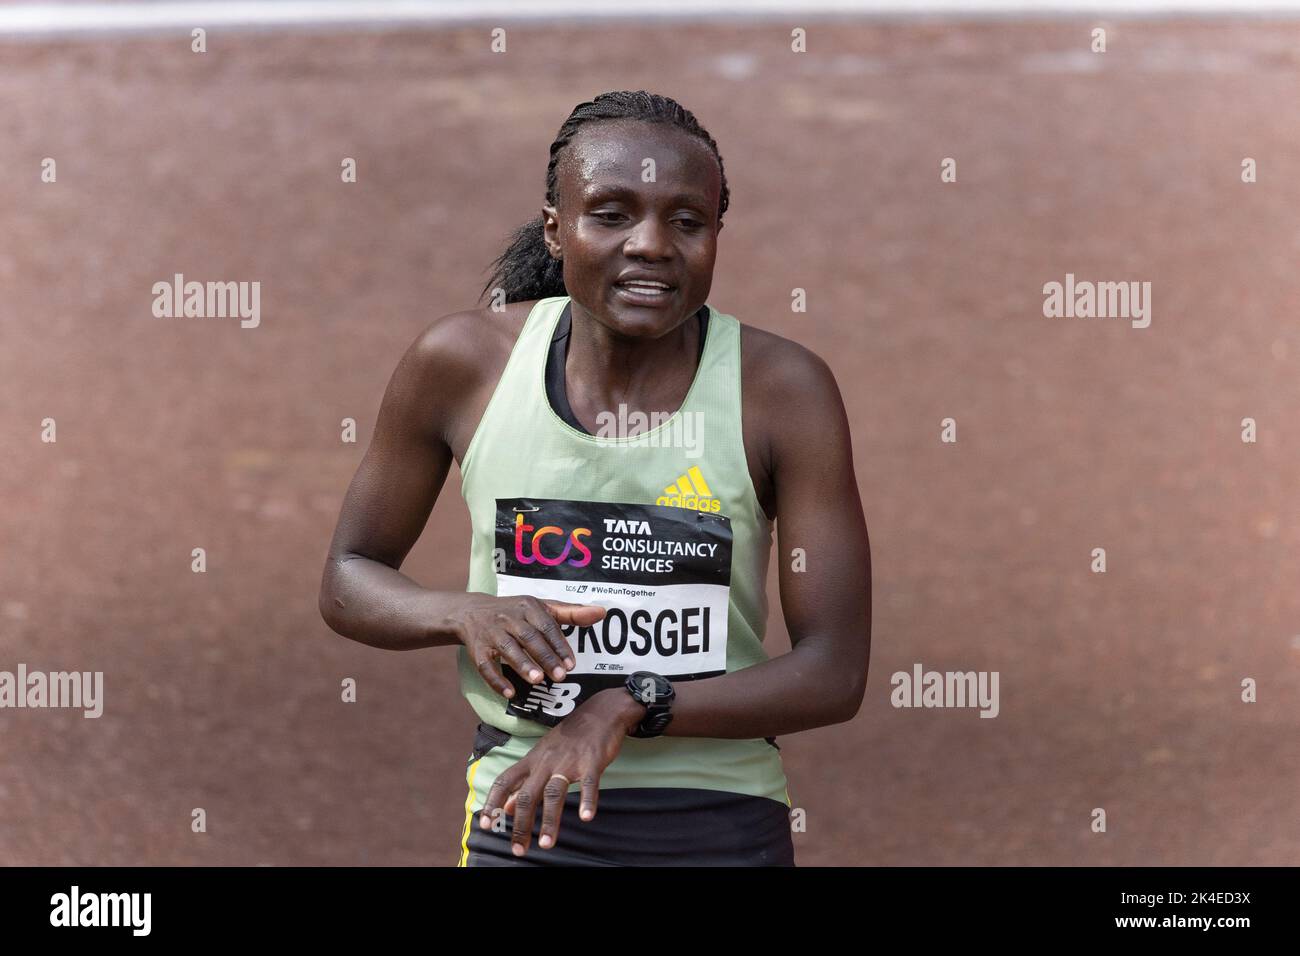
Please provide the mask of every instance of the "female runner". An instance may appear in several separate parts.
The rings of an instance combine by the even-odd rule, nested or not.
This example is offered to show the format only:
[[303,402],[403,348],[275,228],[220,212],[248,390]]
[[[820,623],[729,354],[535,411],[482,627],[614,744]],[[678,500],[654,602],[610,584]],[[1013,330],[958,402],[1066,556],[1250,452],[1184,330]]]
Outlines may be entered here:
[[[607,92],[575,108],[551,145],[543,213],[516,232],[486,288],[490,306],[449,314],[431,323],[402,358],[385,392],[374,436],[347,493],[324,571],[319,609],[333,631],[363,643],[396,651],[457,644],[460,686],[480,722],[467,770],[468,796],[458,864],[794,865],[789,794],[775,738],[849,720],[858,712],[867,680],[871,617],[869,542],[855,476],[848,422],[835,379],[825,362],[799,344],[742,323],[706,303],[729,192],[718,146],[690,112],[668,97],[640,92]],[[454,457],[473,528],[467,591],[430,591],[399,572],[436,502]],[[781,603],[793,648],[769,659],[762,646],[767,614],[765,582],[775,521]],[[850,757],[834,769],[841,780],[859,772]]]

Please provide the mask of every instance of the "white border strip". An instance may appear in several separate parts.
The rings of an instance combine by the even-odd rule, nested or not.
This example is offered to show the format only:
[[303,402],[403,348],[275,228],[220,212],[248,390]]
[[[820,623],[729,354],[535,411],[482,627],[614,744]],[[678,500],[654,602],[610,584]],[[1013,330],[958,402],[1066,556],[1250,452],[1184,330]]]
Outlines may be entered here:
[[50,35],[94,32],[187,31],[196,27],[286,28],[354,24],[450,24],[499,20],[547,21],[568,18],[636,18],[647,19],[757,16],[962,14],[969,15],[1233,14],[1300,13],[1300,0],[1095,0],[1088,2],[1041,0],[544,0],[367,0],[294,0],[218,2],[191,0],[187,2],[18,4],[0,7],[0,35]]

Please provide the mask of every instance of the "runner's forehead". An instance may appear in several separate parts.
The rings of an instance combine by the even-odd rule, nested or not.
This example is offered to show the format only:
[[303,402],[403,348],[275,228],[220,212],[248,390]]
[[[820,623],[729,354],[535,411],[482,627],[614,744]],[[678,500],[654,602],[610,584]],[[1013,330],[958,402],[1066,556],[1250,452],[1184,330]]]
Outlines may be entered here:
[[[576,136],[571,146],[567,168],[581,200],[586,203],[606,198],[608,194],[638,195],[658,201],[694,203],[709,208],[716,207],[720,190],[716,163],[704,144],[694,138],[670,129],[638,124],[618,126],[606,123],[607,128]],[[654,160],[654,181],[644,182],[647,160]]]

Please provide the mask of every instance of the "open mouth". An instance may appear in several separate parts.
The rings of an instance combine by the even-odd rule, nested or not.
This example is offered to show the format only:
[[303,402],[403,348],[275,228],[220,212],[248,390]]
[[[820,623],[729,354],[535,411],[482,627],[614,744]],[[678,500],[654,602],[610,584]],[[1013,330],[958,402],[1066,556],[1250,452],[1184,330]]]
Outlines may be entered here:
[[627,280],[623,282],[615,283],[615,287],[623,298],[638,302],[653,303],[668,298],[675,288],[665,283],[648,280]]

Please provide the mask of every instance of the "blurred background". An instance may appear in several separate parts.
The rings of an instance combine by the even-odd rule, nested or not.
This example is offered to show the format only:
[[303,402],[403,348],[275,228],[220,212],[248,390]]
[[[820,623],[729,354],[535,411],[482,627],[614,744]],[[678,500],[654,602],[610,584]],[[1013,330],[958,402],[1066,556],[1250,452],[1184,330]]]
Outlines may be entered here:
[[[405,349],[434,317],[472,306],[509,231],[540,211],[549,145],[573,106],[609,89],[646,89],[679,99],[719,142],[731,191],[710,304],[810,347],[833,367],[848,408],[874,563],[873,659],[866,703],[852,722],[781,739],[793,803],[808,821],[794,839],[800,865],[1240,865],[1300,863],[1300,556],[1300,277],[1300,21],[1289,5],[873,3],[668,5],[522,4],[313,3],[0,5],[0,669],[103,671],[104,716],[64,710],[0,710],[0,861],[10,864],[454,864],[458,856],[474,717],[457,692],[452,648],[383,653],[332,634],[315,609],[320,573],[343,494],[366,448],[386,382]],[[432,589],[465,587],[470,528],[454,469],[404,572]],[[924,669],[999,671],[1000,713],[891,707],[891,673]],[[153,284],[179,272],[189,280],[261,282],[261,321],[153,318]],[[1151,323],[1043,316],[1043,286],[1066,277],[1151,283]],[[769,651],[788,650],[773,568]],[[340,681],[357,680],[357,703],[340,702]],[[808,312],[791,313],[793,288],[807,290]],[[1106,548],[1107,573],[1092,573],[1093,548]],[[356,419],[357,442],[340,441],[342,419]],[[1258,702],[1241,701],[1243,679],[1258,681]],[[956,420],[958,441],[940,442],[943,419]],[[57,443],[41,441],[43,419],[57,420]],[[193,27],[206,31],[206,53],[191,52]],[[1242,443],[1242,419],[1257,422],[1257,442]],[[207,573],[190,571],[196,547],[206,549]],[[505,28],[506,52],[492,52],[492,28]],[[1092,832],[1093,809],[1106,809],[1107,832]],[[807,52],[791,51],[793,29],[806,30]],[[190,832],[200,806],[208,832]]]

